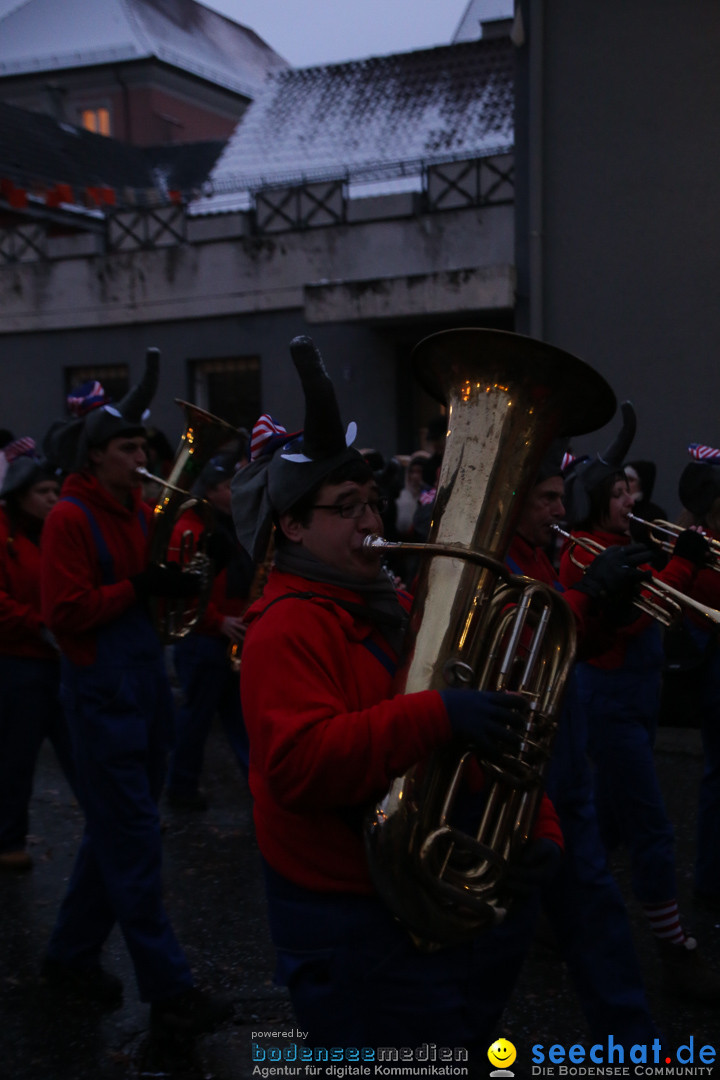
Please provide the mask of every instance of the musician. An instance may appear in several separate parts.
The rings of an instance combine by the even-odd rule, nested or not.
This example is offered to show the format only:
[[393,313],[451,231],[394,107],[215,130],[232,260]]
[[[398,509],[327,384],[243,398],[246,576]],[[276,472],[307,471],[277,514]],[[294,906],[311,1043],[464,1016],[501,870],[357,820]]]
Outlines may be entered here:
[[[546,777],[546,789],[558,814],[566,847],[559,873],[545,884],[542,894],[543,909],[574,985],[594,1040],[605,1039],[610,1032],[616,1041],[628,1046],[637,1043],[649,1044],[656,1035],[633,942],[629,918],[620,890],[609,870],[595,810],[592,778],[587,759],[587,734],[583,714],[575,701],[575,685],[571,678],[553,749],[551,764]],[[612,550],[596,558],[575,587],[564,591],[547,554],[555,537],[553,527],[565,522],[563,463],[565,440],[557,439],[547,453],[535,483],[524,504],[506,560],[509,570],[541,581],[563,593],[577,621],[579,655],[587,656],[608,645],[615,627],[596,602],[598,582],[605,594],[630,595],[643,575],[631,567],[642,559],[640,545],[614,549],[622,554],[622,561],[616,561]]]
[[34,864],[26,846],[29,819],[28,812],[37,757],[45,737],[49,739],[69,785],[74,786],[74,773],[68,729],[59,700],[60,666],[58,649],[43,621],[40,610],[40,538],[45,519],[57,500],[59,484],[43,459],[38,455],[33,438],[25,437],[6,445],[4,454],[7,466],[0,491],[3,507],[0,511],[0,870],[29,871]]
[[[587,718],[589,752],[594,766],[598,812],[604,842],[610,848],[624,842],[630,852],[633,890],[645,913],[654,936],[666,986],[670,992],[705,1001],[720,1001],[720,978],[702,962],[696,940],[685,933],[678,910],[673,828],[667,815],[654,764],[653,749],[659,710],[663,656],[661,632],[656,620],[636,612],[628,612],[626,625],[619,626],[610,649],[577,665],[579,700]],[[635,433],[635,414],[629,402],[623,405],[623,428],[612,446],[596,458],[573,463],[566,481],[566,503],[574,537],[599,543],[603,548],[626,545],[630,537],[629,516],[635,506],[622,465]],[[655,577],[688,594],[698,571],[707,559],[708,544],[697,531],[685,530],[677,540],[673,556]],[[560,581],[567,589],[576,584],[584,571],[573,563],[573,558],[586,565],[594,556],[576,545],[564,552],[560,568]]]
[[[241,670],[241,695],[250,741],[250,781],[257,838],[264,865],[271,932],[277,955],[277,978],[288,987],[300,1028],[309,1031],[310,1046],[461,1046],[484,1058],[504,1003],[494,988],[495,964],[505,960],[500,952],[489,960],[479,939],[433,952],[421,952],[375,893],[363,845],[362,820],[367,806],[386,792],[393,778],[459,734],[470,740],[482,754],[496,759],[501,746],[516,749],[525,703],[517,695],[459,690],[419,692],[391,697],[392,680],[405,632],[409,598],[398,594],[374,551],[363,546],[365,537],[381,528],[381,505],[373,474],[359,453],[348,445],[329,378],[311,341],[301,337],[290,345],[306,396],[305,430],[238,474],[233,484],[233,512],[241,541],[253,558],[261,558],[274,520],[276,529],[276,559],[261,600],[250,609]],[[554,864],[562,841],[551,806],[544,801],[530,856]]]
[[182,693],[177,712],[176,737],[168,769],[167,799],[175,809],[203,811],[208,807],[207,795],[198,787],[203,767],[205,745],[214,717],[218,717],[241,770],[246,776],[248,761],[247,737],[240,702],[239,681],[230,659],[231,646],[242,642],[245,630],[243,617],[255,565],[237,541],[231,515],[231,481],[240,462],[237,452],[224,452],[216,455],[205,465],[191,492],[199,501],[179,516],[172,533],[169,548],[169,558],[181,561],[181,545],[191,537],[193,550],[207,544],[216,569],[211,596],[199,624],[177,642],[173,649],[174,668]]
[[173,707],[161,646],[144,605],[151,595],[180,596],[197,589],[176,567],[147,564],[148,507],[142,502],[138,469],[146,464],[145,433],[141,418],[157,383],[157,353],[149,353],[144,378],[117,405],[99,404],[63,427],[53,426],[53,460],[62,459],[69,475],[45,525],[41,569],[43,616],[62,650],[62,695],[72,739],[79,798],[86,819],[85,830],[69,886],[47,948],[42,975],[49,986],[68,996],[112,1008],[121,1004],[122,982],[101,966],[101,951],[115,923],[119,924],[133,963],[141,1000],[150,1002],[152,1029],[167,1034],[192,1034],[213,1027],[228,1008],[196,989],[189,965],[172,929],[162,901],[160,823],[157,807],[173,725]]
[[[720,835],[720,729],[718,723],[720,712],[720,653],[717,642],[717,633],[689,607],[684,615],[685,627],[695,647],[696,655],[692,675],[700,706],[700,726],[704,757],[704,770],[699,794],[695,875],[695,895],[698,902],[717,913],[720,909],[720,847],[717,840]],[[711,540],[720,540],[720,450],[693,445],[689,448],[692,455],[700,451],[705,457],[688,463],[680,478],[679,495],[681,503]],[[720,574],[710,567],[700,569],[691,591],[691,597],[712,608],[720,609]]]

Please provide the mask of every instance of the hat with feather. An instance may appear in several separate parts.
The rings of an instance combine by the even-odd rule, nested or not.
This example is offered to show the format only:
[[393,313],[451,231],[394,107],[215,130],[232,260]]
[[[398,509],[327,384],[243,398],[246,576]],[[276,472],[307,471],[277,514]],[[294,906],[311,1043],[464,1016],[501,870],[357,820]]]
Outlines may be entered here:
[[[289,436],[282,428],[275,437],[266,439],[255,458],[237,473],[233,481],[233,516],[239,541],[255,561],[265,557],[275,517],[284,513],[349,460],[363,462],[362,455],[351,446],[357,433],[354,421],[345,429],[341,419],[333,385],[318,349],[308,336],[298,336],[290,342],[291,357],[301,382],[305,400],[304,429]],[[258,425],[267,426],[268,416],[261,417],[253,431],[253,443]]]
[[616,437],[602,453],[575,459],[570,465],[565,475],[565,489],[564,500],[568,521],[572,526],[586,520],[590,512],[590,493],[602,482],[617,472],[622,471],[623,464],[634,438],[636,431],[636,414],[632,402],[626,401],[621,404],[622,422],[621,428]]
[[73,412],[73,419],[54,422],[43,439],[43,449],[54,466],[66,472],[79,471],[87,465],[89,450],[105,445],[111,439],[121,436],[143,435],[149,407],[158,385],[160,352],[157,348],[149,348],[146,353],[144,375],[119,402],[114,403],[109,400],[99,384],[91,381],[73,390],[71,408]]

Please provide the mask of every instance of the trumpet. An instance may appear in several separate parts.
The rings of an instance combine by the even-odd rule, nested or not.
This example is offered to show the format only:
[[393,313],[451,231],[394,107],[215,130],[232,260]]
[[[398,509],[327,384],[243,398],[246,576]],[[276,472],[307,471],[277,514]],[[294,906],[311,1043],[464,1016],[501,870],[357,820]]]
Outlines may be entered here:
[[[689,609],[707,620],[715,626],[720,626],[720,611],[702,603],[657,578],[653,578],[652,582],[643,583],[640,593],[634,597],[633,604],[637,609],[653,618],[664,626],[672,626],[682,615],[685,608]],[[557,524],[553,524],[550,528],[568,541],[570,559],[574,565],[584,571],[587,567],[574,553],[574,548],[580,548],[596,557],[608,549],[605,545],[585,537],[581,538],[574,536]]]
[[[681,532],[685,531],[684,527],[661,519],[647,520],[630,513],[629,520],[646,527],[649,541],[659,547],[664,552],[672,556],[675,544]],[[710,548],[710,558],[706,567],[720,573],[720,541],[709,537],[702,533]],[[657,532],[665,534],[666,540],[656,536]]]

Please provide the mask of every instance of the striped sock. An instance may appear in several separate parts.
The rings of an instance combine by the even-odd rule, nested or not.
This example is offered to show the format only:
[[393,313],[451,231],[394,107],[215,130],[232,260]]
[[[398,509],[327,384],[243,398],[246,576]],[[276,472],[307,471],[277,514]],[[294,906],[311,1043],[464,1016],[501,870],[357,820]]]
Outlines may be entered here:
[[649,921],[651,930],[656,937],[674,944],[684,944],[686,936],[681,925],[677,901],[671,900],[666,902],[657,904],[642,904],[643,909]]

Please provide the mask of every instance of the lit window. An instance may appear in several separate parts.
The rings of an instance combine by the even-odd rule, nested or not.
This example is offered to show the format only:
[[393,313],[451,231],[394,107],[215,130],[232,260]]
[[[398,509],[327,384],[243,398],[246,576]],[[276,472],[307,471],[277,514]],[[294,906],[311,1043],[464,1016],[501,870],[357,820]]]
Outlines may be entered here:
[[82,125],[85,129],[98,134],[110,136],[110,116],[108,108],[98,108],[96,109],[86,109],[82,111]]

